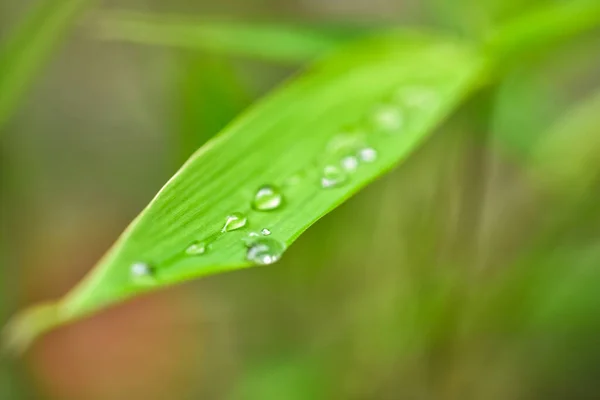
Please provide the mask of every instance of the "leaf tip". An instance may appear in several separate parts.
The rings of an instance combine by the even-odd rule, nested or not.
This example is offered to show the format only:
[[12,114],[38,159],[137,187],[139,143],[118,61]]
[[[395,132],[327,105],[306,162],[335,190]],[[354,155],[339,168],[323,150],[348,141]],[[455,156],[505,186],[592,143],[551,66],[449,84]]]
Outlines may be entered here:
[[60,321],[59,308],[57,303],[43,303],[24,310],[18,313],[9,320],[2,332],[0,344],[0,353],[15,357],[22,355],[31,345],[36,339],[49,330],[59,325]]

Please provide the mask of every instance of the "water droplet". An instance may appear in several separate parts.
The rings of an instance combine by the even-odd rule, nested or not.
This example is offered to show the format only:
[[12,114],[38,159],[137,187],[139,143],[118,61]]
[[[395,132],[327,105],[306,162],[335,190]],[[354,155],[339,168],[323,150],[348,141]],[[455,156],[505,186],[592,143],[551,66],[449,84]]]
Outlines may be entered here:
[[280,259],[286,248],[285,244],[272,238],[262,237],[248,244],[247,256],[247,260],[251,261],[259,265],[266,265],[274,263]]
[[388,104],[384,104],[379,106],[375,111],[374,116],[374,122],[377,128],[381,129],[387,132],[391,132],[396,131],[403,127],[404,123],[404,118],[402,113],[399,107],[395,105]]
[[321,186],[324,188],[332,188],[337,187],[343,184],[347,181],[347,176],[344,170],[333,165],[329,165],[324,168],[322,177],[321,178]]
[[208,251],[210,247],[210,243],[209,243],[205,241],[198,241],[194,242],[187,248],[185,252],[189,255],[200,255],[204,254]]
[[227,217],[226,221],[222,229],[222,232],[230,232],[241,228],[245,226],[247,222],[247,217],[243,214],[239,212],[236,212],[231,214]]
[[433,89],[426,87],[414,87],[403,87],[398,90],[395,97],[397,101],[408,106],[422,108],[434,108],[438,106],[440,102],[439,94]]
[[136,262],[130,266],[130,273],[134,281],[139,284],[154,284],[156,280],[155,277],[155,271],[153,267],[146,263],[142,262]]
[[273,186],[269,185],[262,186],[256,193],[252,205],[253,208],[260,211],[268,211],[276,209],[281,206],[283,201],[283,197],[281,193],[278,189]]
[[377,159],[378,155],[376,150],[372,148],[368,147],[361,149],[358,152],[358,156],[360,160],[366,163],[370,163],[375,161]]
[[248,236],[252,238],[260,237],[260,234],[256,232],[250,232]]
[[268,236],[271,235],[271,231],[269,229],[265,228],[261,230],[261,234],[264,236]]
[[343,158],[342,157],[341,164],[342,168],[346,171],[349,172],[353,172],[357,170],[359,164],[359,160],[354,156],[347,156]]
[[335,136],[327,143],[326,148],[326,152],[330,154],[336,155],[340,155],[340,153],[346,153],[359,146],[362,141],[365,134],[364,132],[355,130],[356,131],[349,131],[341,133]]
[[285,186],[294,186],[298,185],[301,181],[301,175],[299,174],[295,174],[285,180],[284,185]]

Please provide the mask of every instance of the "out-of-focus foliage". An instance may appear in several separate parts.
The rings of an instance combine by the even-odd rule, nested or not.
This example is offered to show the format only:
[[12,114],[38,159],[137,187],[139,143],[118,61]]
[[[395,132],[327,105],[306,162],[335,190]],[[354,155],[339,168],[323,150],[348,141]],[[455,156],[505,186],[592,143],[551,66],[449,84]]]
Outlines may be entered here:
[[266,23],[245,23],[233,21],[183,18],[184,17],[122,13],[108,13],[98,18],[97,35],[102,40],[116,40],[144,44],[170,46],[201,50],[218,53],[242,55],[278,62],[291,63],[304,62],[326,54],[339,47],[344,43],[370,32],[367,28],[344,26],[335,27],[326,25],[320,26]]
[[18,27],[16,31],[11,33],[9,39],[0,46],[0,128],[10,116],[29,85],[36,76],[46,58],[51,54],[59,41],[89,0],[53,0],[39,2]]
[[177,143],[176,147],[177,151],[174,161],[177,167],[187,160],[194,150],[201,147],[208,139],[220,131],[241,112],[248,103],[249,95],[231,62],[226,58],[211,56],[201,56],[187,53],[181,56],[180,69],[176,74],[176,80],[172,97],[172,113],[173,122],[177,127],[173,132],[173,142]]
[[562,191],[578,196],[587,195],[598,180],[600,171],[600,161],[597,157],[600,153],[600,136],[599,132],[600,120],[600,91],[592,97],[574,109],[553,129],[542,136],[533,156],[535,165],[541,169],[539,180],[549,180],[550,184],[562,186]]

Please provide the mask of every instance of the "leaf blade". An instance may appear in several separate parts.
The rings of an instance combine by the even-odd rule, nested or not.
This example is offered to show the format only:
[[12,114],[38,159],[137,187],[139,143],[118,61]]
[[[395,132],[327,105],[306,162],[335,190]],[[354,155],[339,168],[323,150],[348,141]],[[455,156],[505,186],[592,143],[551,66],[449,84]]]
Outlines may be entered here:
[[202,50],[218,54],[247,56],[260,59],[284,63],[304,62],[327,53],[352,40],[372,30],[366,28],[341,26],[336,28],[319,26],[266,23],[252,23],[228,20],[196,19],[173,15],[169,16],[117,11],[107,13],[100,17],[97,24],[97,36],[104,40],[115,40],[143,44]]

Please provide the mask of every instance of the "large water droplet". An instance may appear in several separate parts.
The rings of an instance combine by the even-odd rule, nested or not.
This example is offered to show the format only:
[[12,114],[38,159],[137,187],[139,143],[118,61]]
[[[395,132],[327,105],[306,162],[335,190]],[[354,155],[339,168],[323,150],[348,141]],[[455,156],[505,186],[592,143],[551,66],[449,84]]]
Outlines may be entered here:
[[185,250],[186,254],[191,255],[202,255],[209,251],[210,245],[211,244],[206,241],[195,241]]
[[321,179],[321,186],[324,188],[332,188],[337,187],[343,184],[347,181],[347,176],[344,170],[336,166],[329,165],[324,168],[323,173]]
[[243,214],[239,212],[236,212],[231,214],[227,217],[226,221],[222,229],[222,232],[230,232],[241,228],[245,226],[247,222],[247,217]]
[[265,228],[261,230],[261,234],[264,236],[268,236],[271,235],[271,231],[267,228]]
[[263,237],[256,240],[248,244],[247,256],[247,260],[259,265],[266,265],[274,263],[280,259],[286,248],[285,244],[273,238]]
[[377,159],[378,155],[377,151],[375,149],[368,147],[364,148],[363,148],[358,151],[358,156],[360,160],[366,163],[370,163],[375,161]]
[[260,211],[268,211],[276,209],[281,206],[283,201],[283,197],[280,191],[275,187],[271,185],[265,185],[258,189],[253,200],[252,205],[253,208]]
[[348,172],[355,172],[357,169],[359,165],[359,160],[354,156],[345,156],[347,157],[343,157],[340,163],[343,169]]
[[404,124],[404,117],[399,107],[395,105],[389,104],[385,104],[377,107],[374,113],[373,118],[375,124],[377,128],[389,133],[400,130]]
[[146,263],[142,262],[134,262],[130,268],[130,272],[131,276],[135,283],[144,285],[153,284],[156,282],[155,271],[153,267]]

